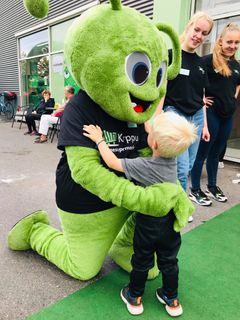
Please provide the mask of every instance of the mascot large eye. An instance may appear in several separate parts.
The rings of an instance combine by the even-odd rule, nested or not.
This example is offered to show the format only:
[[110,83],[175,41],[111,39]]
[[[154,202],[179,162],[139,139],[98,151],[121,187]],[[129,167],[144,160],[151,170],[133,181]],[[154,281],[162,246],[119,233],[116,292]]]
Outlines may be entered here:
[[166,62],[162,62],[158,70],[156,82],[157,87],[159,88],[161,85],[163,81],[165,74],[167,65]]
[[125,71],[130,81],[135,84],[140,86],[144,84],[147,80],[151,72],[151,63],[147,55],[143,53],[139,52],[135,52],[133,53],[132,53],[126,57],[125,67]]

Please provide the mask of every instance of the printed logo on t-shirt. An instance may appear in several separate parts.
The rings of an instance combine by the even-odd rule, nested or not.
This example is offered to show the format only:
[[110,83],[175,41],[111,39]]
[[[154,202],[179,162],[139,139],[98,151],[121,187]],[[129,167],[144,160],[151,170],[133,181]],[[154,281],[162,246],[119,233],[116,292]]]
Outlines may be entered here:
[[117,142],[117,133],[115,132],[109,132],[105,130],[103,130],[103,135],[105,140],[107,144],[112,146],[116,146],[118,145]]
[[120,153],[129,150],[134,150],[137,142],[139,141],[139,136],[137,135],[124,135],[123,133],[111,132],[104,130],[103,131],[103,136],[106,142],[113,152]]
[[205,74],[205,70],[200,66],[198,66],[200,72],[201,70],[202,74]]

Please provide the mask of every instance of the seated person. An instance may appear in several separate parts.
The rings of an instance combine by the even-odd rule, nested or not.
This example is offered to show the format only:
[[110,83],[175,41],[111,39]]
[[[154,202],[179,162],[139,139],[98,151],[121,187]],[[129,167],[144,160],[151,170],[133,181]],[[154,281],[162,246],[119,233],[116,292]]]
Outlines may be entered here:
[[50,115],[46,114],[42,115],[40,122],[39,129],[39,134],[42,134],[33,142],[36,143],[43,143],[47,141],[47,135],[49,128],[50,124],[57,124],[59,117],[61,117],[62,114],[64,110],[65,106],[70,99],[74,96],[75,89],[71,86],[66,86],[64,89],[64,93],[66,101],[65,104],[59,106],[57,110],[56,110]]
[[40,120],[41,116],[44,114],[49,114],[53,111],[52,110],[48,110],[48,108],[54,108],[55,103],[54,98],[51,98],[51,94],[50,91],[46,90],[45,89],[42,93],[43,98],[35,110],[27,114],[25,117],[28,128],[28,131],[23,134],[26,135],[36,135],[38,134],[36,128],[35,120]]
[[[178,225],[174,222],[175,218],[174,212],[171,210],[167,216],[158,218],[143,215],[138,213],[136,217],[136,223],[133,243],[134,253],[131,261],[133,269],[130,274],[130,280],[128,285],[121,290],[121,296],[131,314],[137,315],[143,313],[143,307],[141,300],[145,288],[148,272],[154,265],[154,254],[156,251],[158,267],[162,274],[162,279],[163,287],[157,289],[156,294],[159,301],[166,305],[166,310],[170,316],[178,316],[182,314],[183,310],[178,298],[178,261],[177,256],[181,242],[180,229],[189,222],[187,218]],[[92,125],[85,125],[83,128],[85,132],[84,135],[95,142],[102,158],[108,167],[114,170],[125,173],[127,178],[136,182],[141,185],[146,186],[156,183],[167,182],[177,183],[177,177],[176,156],[185,151],[196,139],[196,127],[184,118],[173,112],[166,112],[159,115],[153,120],[153,124],[148,123],[145,127],[148,132],[148,144],[152,151],[152,157],[140,157],[133,159],[118,159],[107,145],[100,127]]]

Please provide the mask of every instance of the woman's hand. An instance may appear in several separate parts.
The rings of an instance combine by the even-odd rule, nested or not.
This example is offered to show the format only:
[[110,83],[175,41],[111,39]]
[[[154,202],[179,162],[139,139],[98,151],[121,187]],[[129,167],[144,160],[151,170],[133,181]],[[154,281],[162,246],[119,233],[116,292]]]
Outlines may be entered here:
[[83,129],[85,132],[82,134],[87,137],[97,144],[99,141],[103,139],[102,132],[101,128],[99,126],[89,125],[85,125],[84,124]]
[[203,98],[204,104],[208,109],[209,105],[211,107],[214,102],[214,98],[212,97],[205,97]]
[[202,132],[202,138],[205,142],[209,142],[210,140],[210,134],[207,126],[204,126]]

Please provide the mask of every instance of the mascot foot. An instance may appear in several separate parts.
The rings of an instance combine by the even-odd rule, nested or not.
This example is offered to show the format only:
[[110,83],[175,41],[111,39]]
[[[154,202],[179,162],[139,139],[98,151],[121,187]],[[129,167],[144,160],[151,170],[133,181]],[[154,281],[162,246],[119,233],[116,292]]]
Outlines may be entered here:
[[31,249],[31,247],[29,241],[31,230],[34,224],[40,222],[40,223],[49,224],[49,220],[48,217],[47,212],[39,210],[39,211],[34,212],[27,216],[26,216],[15,224],[11,230],[8,235],[8,247],[13,250],[26,250]]

